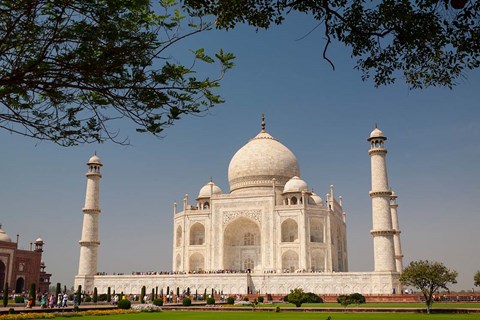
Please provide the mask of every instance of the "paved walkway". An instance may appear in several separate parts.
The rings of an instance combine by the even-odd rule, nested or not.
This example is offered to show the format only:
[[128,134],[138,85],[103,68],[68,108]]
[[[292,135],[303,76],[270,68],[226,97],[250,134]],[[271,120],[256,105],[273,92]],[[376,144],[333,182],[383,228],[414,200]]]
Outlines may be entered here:
[[[65,308],[55,308],[51,309],[49,308],[43,309],[39,306],[35,306],[31,308],[26,308],[25,306],[17,304],[13,304],[6,307],[0,307],[0,314],[8,313],[9,309],[13,308],[17,314],[23,312],[27,313],[34,312],[36,313],[41,312],[63,312],[61,311],[71,312],[73,309],[73,303]],[[110,304],[85,304],[78,307],[82,310],[89,310],[96,309],[94,310],[105,309],[114,309],[117,307]]]

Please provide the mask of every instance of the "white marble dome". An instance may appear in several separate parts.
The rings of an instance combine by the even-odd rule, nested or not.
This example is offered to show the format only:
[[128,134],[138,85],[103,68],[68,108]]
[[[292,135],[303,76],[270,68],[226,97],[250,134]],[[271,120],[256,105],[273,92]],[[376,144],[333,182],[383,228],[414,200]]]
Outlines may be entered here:
[[0,241],[9,242],[11,242],[11,239],[1,227],[1,224],[0,227]]
[[283,186],[290,178],[300,175],[300,170],[298,162],[294,154],[285,146],[266,132],[262,130],[259,134],[238,150],[231,160],[228,169],[228,176],[231,192],[240,189],[246,188],[271,187],[273,178],[275,178],[277,185]]
[[216,185],[211,181],[202,187],[200,190],[197,198],[201,198],[210,197],[211,195],[211,191],[213,195],[223,194],[221,188]]
[[100,165],[102,164],[99,157],[96,154],[90,158],[88,162],[88,164],[100,164]]
[[370,138],[385,138],[385,137],[382,131],[377,128],[375,128],[370,134]]
[[317,205],[322,206],[324,205],[322,198],[317,194],[314,192],[313,191],[309,198],[310,199]]
[[306,182],[298,177],[299,176],[294,176],[286,183],[283,191],[284,193],[291,192],[300,192],[304,191],[307,192],[308,190],[308,186]]

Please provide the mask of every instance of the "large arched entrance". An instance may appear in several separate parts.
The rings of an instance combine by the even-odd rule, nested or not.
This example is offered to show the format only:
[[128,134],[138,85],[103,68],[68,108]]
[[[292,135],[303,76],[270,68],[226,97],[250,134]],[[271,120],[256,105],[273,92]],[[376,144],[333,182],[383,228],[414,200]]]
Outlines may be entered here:
[[5,284],[6,272],[6,268],[5,264],[1,261],[0,262],[0,282],[1,288],[0,290],[3,290]]
[[23,277],[21,277],[17,279],[15,288],[15,292],[18,293],[22,293],[24,290],[25,282]]
[[261,264],[261,236],[259,227],[253,220],[243,217],[241,217],[229,223],[224,231],[224,268],[228,270],[237,271],[241,270],[253,272],[255,269],[259,269]]

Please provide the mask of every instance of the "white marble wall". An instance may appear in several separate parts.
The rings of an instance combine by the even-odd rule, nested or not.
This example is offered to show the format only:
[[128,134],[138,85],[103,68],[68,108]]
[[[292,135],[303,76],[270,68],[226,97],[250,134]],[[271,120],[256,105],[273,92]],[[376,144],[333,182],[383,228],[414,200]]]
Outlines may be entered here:
[[93,292],[94,287],[97,287],[98,293],[106,293],[109,287],[118,293],[122,292],[126,294],[140,294],[142,286],[146,286],[148,292],[157,287],[165,293],[168,285],[175,293],[178,286],[181,292],[189,288],[193,294],[196,289],[200,295],[206,289],[209,294],[212,288],[218,292],[222,291],[227,294],[246,294],[248,288],[254,292],[278,294],[287,294],[291,289],[301,288],[305,291],[320,294],[348,294],[356,292],[364,294],[391,294],[394,287],[396,292],[400,292],[399,274],[387,272],[350,272],[348,273],[304,273],[282,274],[196,274],[174,275],[125,275],[117,276],[113,275],[88,277],[77,276],[75,280],[76,288],[80,283],[86,291]]

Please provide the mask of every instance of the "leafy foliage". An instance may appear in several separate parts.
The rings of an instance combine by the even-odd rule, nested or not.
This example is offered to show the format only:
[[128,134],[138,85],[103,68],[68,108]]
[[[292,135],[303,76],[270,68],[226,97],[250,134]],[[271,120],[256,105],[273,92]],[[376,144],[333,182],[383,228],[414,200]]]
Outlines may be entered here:
[[130,309],[131,307],[131,302],[127,299],[120,299],[118,302],[118,308],[121,309]]
[[98,292],[97,287],[94,287],[93,299],[93,303],[95,303],[95,305],[98,301]]
[[405,268],[400,278],[401,283],[406,286],[411,286],[420,289],[425,299],[427,312],[430,313],[430,308],[433,302],[433,294],[440,289],[448,290],[447,284],[451,283],[453,284],[457,282],[456,280],[458,273],[453,270],[449,270],[446,266],[439,262],[435,262],[426,260],[412,261],[407,268]]
[[261,303],[265,302],[264,301],[264,297],[263,296],[259,296],[258,298],[258,302]]
[[[202,113],[223,101],[214,91],[219,85],[225,71],[232,67],[233,55],[220,50],[214,57],[209,56],[203,48],[193,50],[187,66],[172,57],[173,48],[185,38],[210,29],[212,24],[205,23],[200,15],[186,15],[180,11],[175,0],[161,0],[154,7],[149,0],[47,1],[19,0],[1,1],[0,9],[0,127],[8,131],[42,140],[49,140],[63,146],[112,140],[118,143],[128,143],[128,139],[114,125],[121,119],[129,119],[138,132],[147,132],[158,136],[183,115]],[[210,65],[218,62],[219,70],[212,76],[199,76],[196,70],[199,63]]]
[[305,293],[305,303],[323,303],[323,299],[319,296],[314,293],[310,292],[306,292],[308,293]]
[[4,308],[7,307],[8,304],[9,292],[8,282],[5,282],[3,290],[3,306]]
[[348,305],[353,304],[362,304],[366,302],[366,300],[364,296],[362,294],[358,293],[353,293],[349,295],[341,295],[337,297],[337,302],[341,304],[342,306],[346,308]]
[[14,299],[14,302],[17,303],[25,303],[25,297],[20,295],[16,295]]
[[146,290],[146,286],[142,286],[141,290],[140,299],[140,303],[144,303],[145,302]]
[[287,297],[288,297],[288,302],[293,304],[297,307],[301,307],[302,303],[306,302],[306,295],[303,289],[297,288],[290,290],[290,292]]
[[234,304],[234,298],[229,296],[227,299],[227,304],[232,305]]
[[213,297],[209,297],[208,299],[207,297],[206,304],[209,305],[214,305],[215,303],[215,299]]
[[31,283],[30,285],[29,296],[29,300],[31,299],[32,301],[31,306],[34,307],[36,303],[36,285],[35,283]]
[[163,300],[161,299],[155,299],[151,302],[156,306],[163,306]]
[[192,302],[190,298],[186,297],[182,300],[182,305],[185,306],[191,306]]
[[476,286],[480,286],[480,271],[477,271],[474,276],[474,285]]
[[480,13],[480,1],[444,0],[439,1],[427,0],[412,1],[388,0],[373,1],[353,0],[314,1],[300,0],[251,0],[247,1],[235,0],[186,0],[184,5],[199,13],[216,15],[217,28],[233,29],[238,23],[246,23],[257,28],[267,29],[273,24],[282,24],[289,14],[296,12],[309,15],[314,21],[315,25],[312,30],[320,29],[325,43],[323,57],[335,68],[328,56],[328,48],[333,41],[337,41],[350,48],[352,57],[356,59],[356,66],[363,74],[362,79],[373,79],[376,86],[391,84],[401,75],[411,88],[420,88],[431,86],[454,86],[463,75],[465,70],[480,68],[480,21],[478,17]]
[[82,301],[81,299],[82,291],[82,287],[83,286],[79,285],[76,293],[76,300],[78,305],[80,305]]

